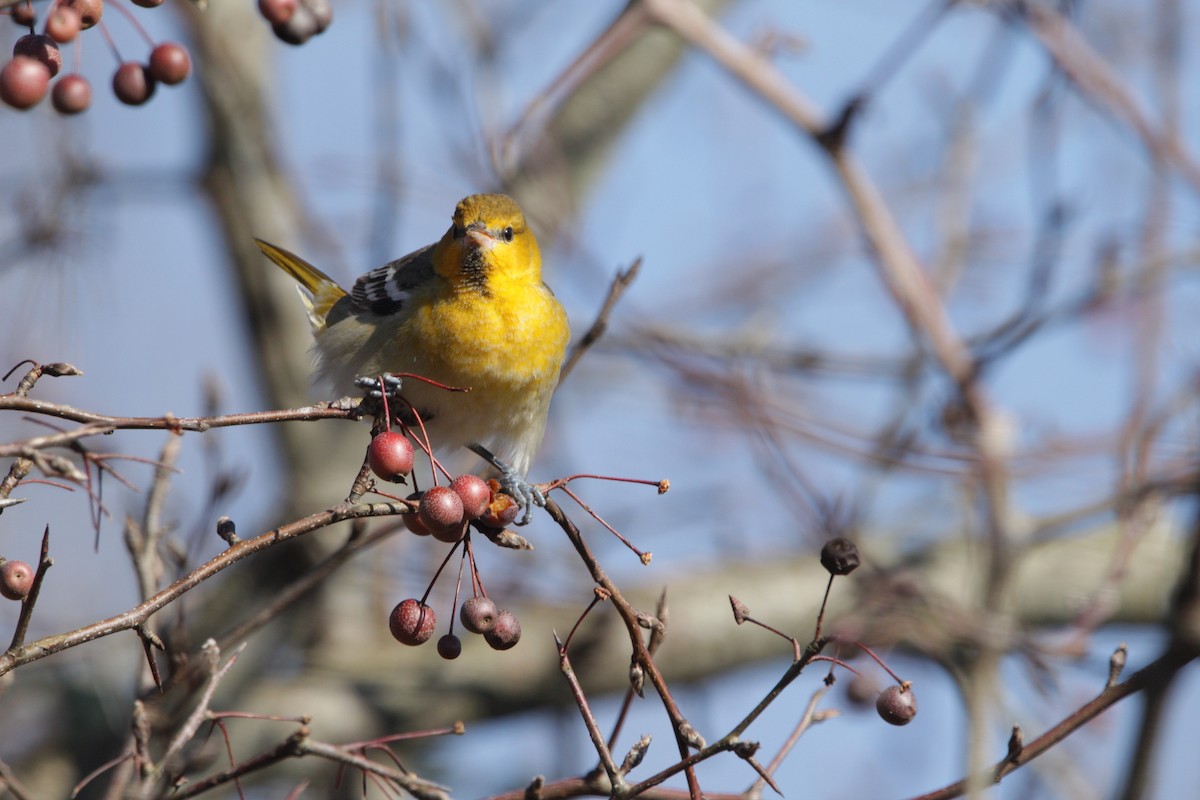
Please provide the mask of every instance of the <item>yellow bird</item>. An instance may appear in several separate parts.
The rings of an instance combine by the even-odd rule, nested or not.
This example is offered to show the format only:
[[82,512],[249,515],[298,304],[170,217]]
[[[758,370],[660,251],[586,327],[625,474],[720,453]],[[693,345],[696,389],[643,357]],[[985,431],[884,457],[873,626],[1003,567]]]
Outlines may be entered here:
[[551,397],[556,387],[570,331],[565,311],[542,279],[539,245],[516,201],[502,194],[479,194],[466,197],[456,205],[451,227],[439,241],[360,276],[349,293],[314,266],[289,251],[256,239],[263,253],[300,283],[314,332],[318,379],[329,381],[339,391],[349,391],[357,378],[375,378],[381,374],[412,373],[452,387],[470,387],[468,392],[448,392],[417,380],[404,380],[402,396],[419,410],[435,450],[446,453],[468,446],[496,468],[505,487],[524,507],[527,522],[532,504],[543,505],[544,497],[525,481],[530,462],[542,440]]

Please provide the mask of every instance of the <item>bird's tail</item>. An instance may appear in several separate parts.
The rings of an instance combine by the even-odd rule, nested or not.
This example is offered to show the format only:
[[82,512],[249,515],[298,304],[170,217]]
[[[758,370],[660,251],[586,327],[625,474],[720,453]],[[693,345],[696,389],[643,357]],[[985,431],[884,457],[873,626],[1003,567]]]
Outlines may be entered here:
[[307,309],[309,317],[315,331],[321,331],[325,326],[327,315],[336,302],[347,294],[336,282],[316,267],[290,251],[256,238],[255,241],[259,248],[269,259],[300,283],[301,297]]

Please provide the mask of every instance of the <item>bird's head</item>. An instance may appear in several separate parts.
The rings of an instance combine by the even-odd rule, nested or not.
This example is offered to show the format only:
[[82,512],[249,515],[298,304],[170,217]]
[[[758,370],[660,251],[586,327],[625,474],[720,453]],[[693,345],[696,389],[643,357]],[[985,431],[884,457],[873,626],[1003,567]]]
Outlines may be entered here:
[[541,258],[535,236],[529,228],[520,207],[511,197],[499,194],[478,194],[466,197],[456,205],[452,225],[440,242],[435,258],[435,268],[438,274],[460,287],[486,290],[491,282],[499,280],[541,281]]

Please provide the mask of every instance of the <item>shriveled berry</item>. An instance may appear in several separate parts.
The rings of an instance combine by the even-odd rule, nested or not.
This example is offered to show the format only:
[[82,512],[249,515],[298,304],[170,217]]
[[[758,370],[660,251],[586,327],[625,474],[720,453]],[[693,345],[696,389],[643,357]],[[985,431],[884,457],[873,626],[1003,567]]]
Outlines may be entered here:
[[437,649],[438,653],[443,659],[450,660],[456,659],[462,653],[462,642],[455,634],[447,634],[440,637],[437,643]]
[[12,20],[16,25],[24,27],[32,27],[36,22],[36,13],[30,1],[27,0],[11,7]]
[[876,699],[876,708],[879,715],[882,719],[892,725],[901,726],[908,724],[915,716],[917,712],[917,702],[910,683],[906,681],[899,685],[892,685],[881,691]]
[[114,74],[112,83],[114,94],[123,103],[134,106],[143,104],[151,98],[156,86],[156,82],[144,65],[136,62],[124,62]]
[[22,600],[27,597],[33,584],[34,576],[34,571],[28,563],[18,560],[7,560],[0,567],[0,595],[10,600]]
[[297,0],[258,0],[258,9],[263,18],[273,25],[282,25],[288,22],[297,9]]
[[849,539],[842,537],[837,537],[827,541],[822,548],[820,555],[821,564],[833,575],[843,576],[852,572],[860,565],[860,558],[856,545]]
[[513,613],[503,609],[496,615],[495,622],[491,630],[484,634],[485,640],[489,646],[496,650],[506,650],[515,646],[520,639],[521,629],[519,622]]
[[383,431],[372,438],[367,454],[369,464],[373,472],[381,479],[392,482],[402,482],[403,477],[411,472],[414,462],[414,450],[412,445],[403,434],[393,431]]
[[430,639],[436,627],[436,616],[432,608],[413,598],[409,598],[402,601],[394,607],[389,618],[389,629],[394,638],[403,644],[414,646],[424,643]]
[[16,56],[0,70],[0,100],[14,108],[24,110],[38,103],[46,94],[50,79],[49,69],[40,61],[24,56]]
[[473,633],[486,634],[494,627],[498,610],[496,603],[486,596],[475,596],[464,601],[460,609],[460,620],[464,628]]
[[462,502],[457,493],[445,486],[435,486],[425,491],[421,501],[419,513],[421,520],[435,537],[444,541],[456,541],[461,538],[464,519]]
[[[418,511],[412,511],[414,512],[402,514],[401,518],[407,528],[416,535],[421,536],[428,536],[432,533],[427,526],[421,521]],[[420,501],[424,492],[412,492],[406,499],[410,501]]]
[[92,93],[90,83],[80,74],[75,73],[62,76],[55,84],[51,92],[51,100],[54,108],[61,114],[74,114],[82,112],[90,106]]
[[462,501],[465,519],[470,520],[478,519],[486,510],[491,500],[491,490],[483,479],[471,474],[465,474],[457,477],[450,483],[450,488],[456,492]]
[[89,29],[99,22],[103,12],[103,0],[62,0],[61,5],[74,9],[79,15],[82,29]]
[[41,62],[49,69],[51,79],[58,74],[61,67],[62,57],[57,44],[52,38],[44,34],[28,34],[19,38],[15,44],[13,50],[13,56],[25,56]]
[[60,44],[72,42],[79,33],[82,27],[79,12],[68,6],[56,5],[47,20],[44,33]]
[[149,58],[148,69],[150,74],[155,80],[170,85],[181,83],[190,74],[191,66],[190,56],[184,47],[174,42],[162,42],[152,50]]
[[493,528],[503,528],[513,523],[520,512],[520,506],[510,495],[497,491],[493,491],[492,499],[487,508],[479,519],[480,524]]
[[152,8],[160,6],[164,3],[165,0],[131,0],[136,5],[146,8]]

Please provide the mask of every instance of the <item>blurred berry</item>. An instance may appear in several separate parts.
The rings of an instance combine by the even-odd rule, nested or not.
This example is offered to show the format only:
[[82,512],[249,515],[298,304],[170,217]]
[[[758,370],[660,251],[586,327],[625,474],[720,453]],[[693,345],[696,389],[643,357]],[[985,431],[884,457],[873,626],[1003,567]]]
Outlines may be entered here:
[[186,79],[190,72],[191,66],[190,56],[185,48],[177,43],[169,42],[162,42],[152,50],[149,60],[148,69],[150,74],[155,80],[170,85],[177,85]]
[[48,68],[51,78],[57,75],[61,67],[62,57],[57,44],[51,37],[43,34],[28,34],[19,38],[13,47],[13,55],[29,57],[41,62]]
[[272,25],[282,25],[288,22],[296,10],[298,0],[258,0],[259,13]]
[[63,6],[56,6],[48,18],[45,27],[45,33],[59,43],[68,43],[74,40],[79,33],[82,26],[79,14],[74,8]]
[[54,108],[61,114],[76,114],[85,110],[90,106],[92,93],[90,83],[81,74],[73,73],[62,76],[53,87],[51,94],[51,100]]
[[136,62],[124,62],[114,74],[112,83],[114,94],[123,103],[134,106],[143,104],[149,100],[154,93],[156,83],[144,65]]
[[0,68],[0,100],[11,107],[22,110],[27,109],[38,103],[46,94],[50,79],[49,69],[40,61],[23,56],[17,56]]
[[73,9],[80,15],[81,29],[89,29],[99,22],[103,12],[103,0],[61,0],[59,5]]
[[24,27],[33,27],[36,23],[36,12],[33,7],[31,2],[27,1],[18,4],[11,7],[12,20],[16,25]]

